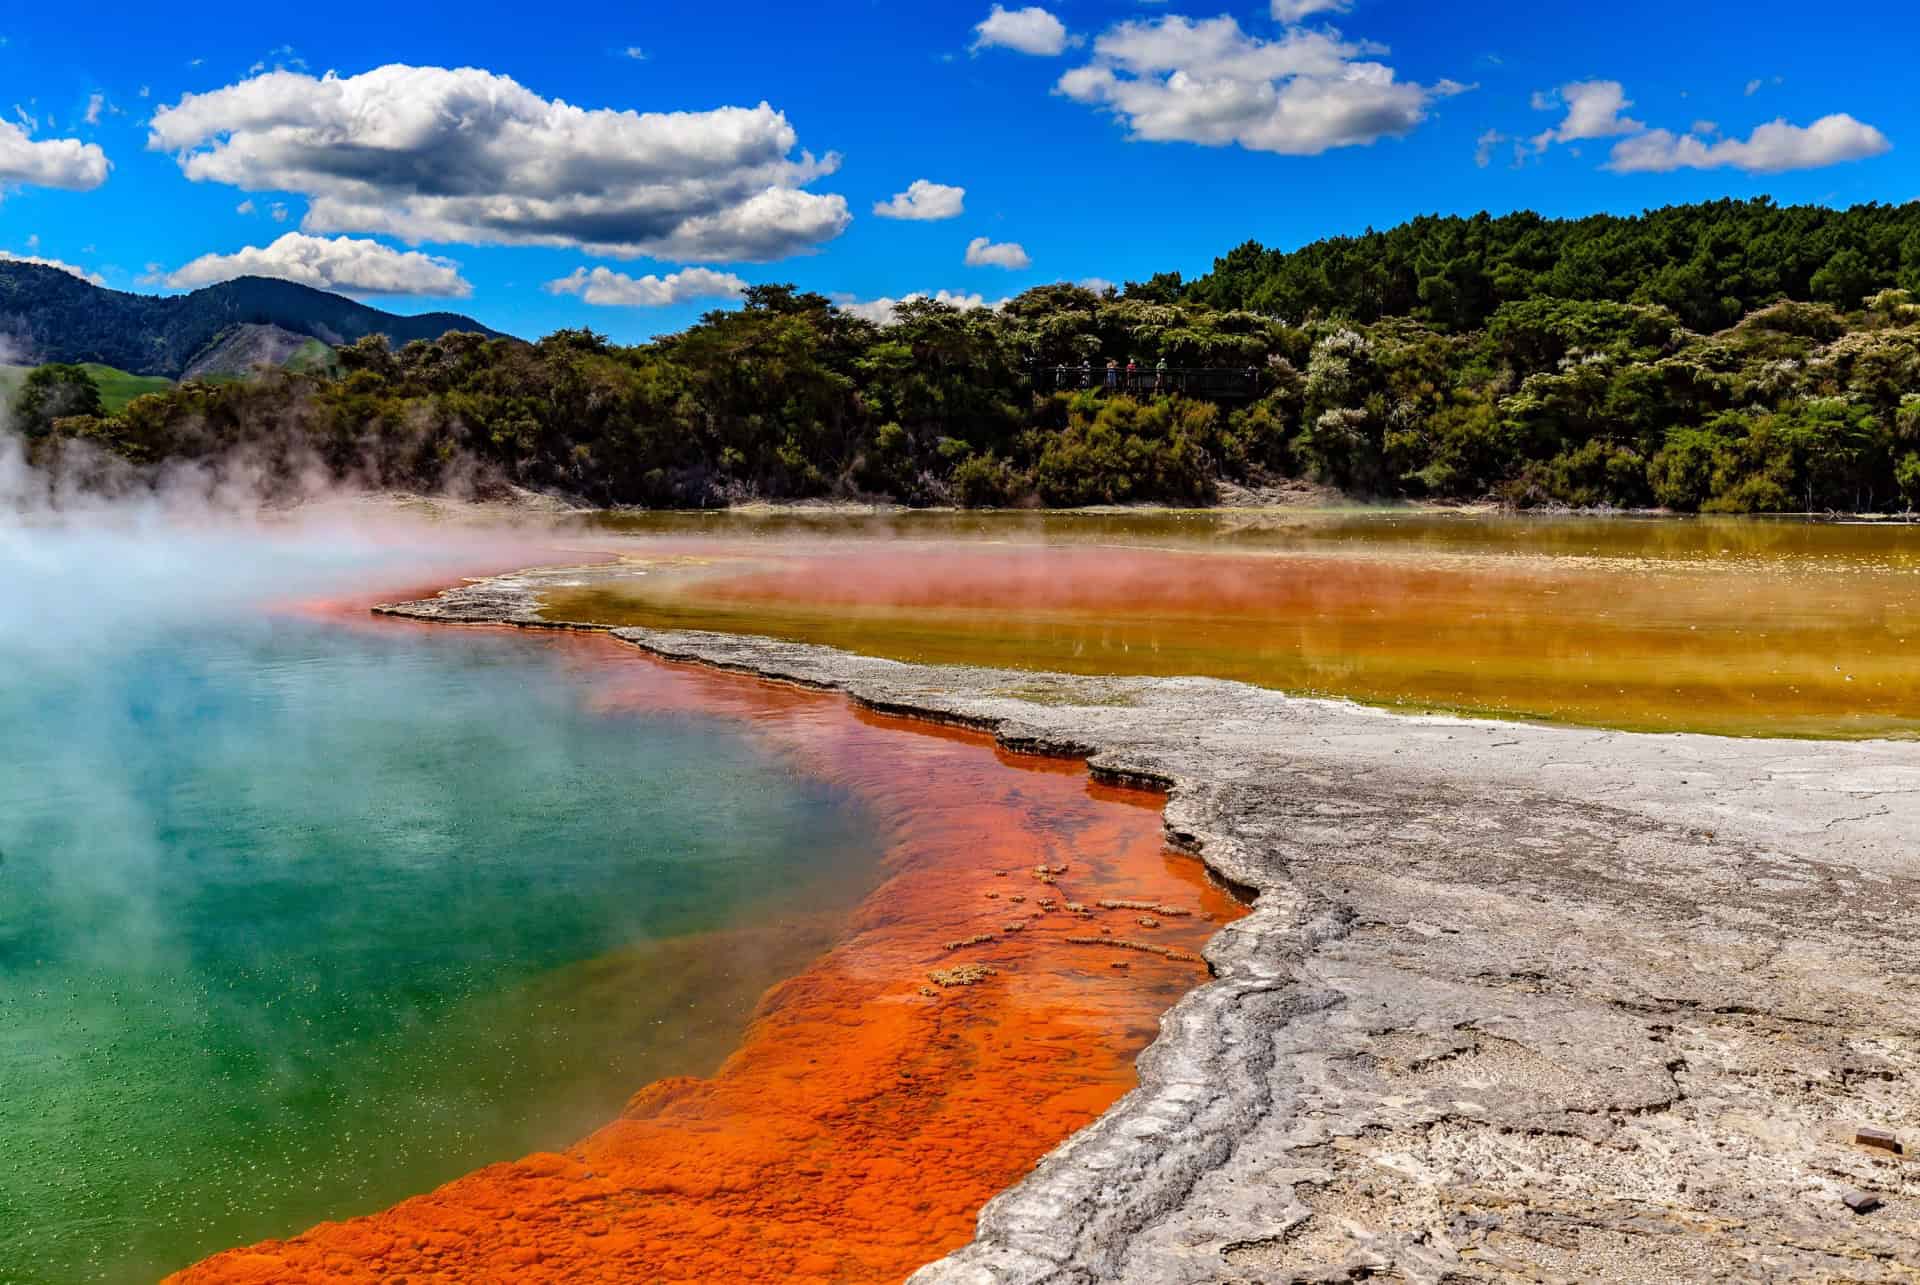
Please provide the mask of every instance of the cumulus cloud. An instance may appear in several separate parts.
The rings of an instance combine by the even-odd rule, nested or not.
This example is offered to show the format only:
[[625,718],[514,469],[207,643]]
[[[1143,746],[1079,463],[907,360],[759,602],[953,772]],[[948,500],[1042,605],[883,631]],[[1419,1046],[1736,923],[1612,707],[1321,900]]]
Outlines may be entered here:
[[95,126],[99,124],[102,113],[106,106],[105,95],[96,91],[89,96],[88,103],[83,116],[84,123],[90,126]]
[[983,48],[1002,47],[1037,56],[1056,56],[1062,53],[1071,41],[1066,27],[1056,16],[1038,5],[1009,11],[996,3],[987,18],[974,27],[976,35],[972,48],[977,51]]
[[1352,0],[1271,0],[1271,15],[1274,20],[1289,25],[1298,23],[1310,16],[1320,13],[1345,13],[1351,8]]
[[[21,255],[0,249],[0,262],[23,263],[53,268],[79,278],[97,286],[106,285],[104,278],[97,274],[60,260],[34,255]],[[37,244],[38,237],[31,239]]]
[[1097,39],[1094,60],[1061,76],[1055,91],[1075,101],[1107,109],[1127,125],[1134,140],[1181,141],[1293,155],[1313,155],[1338,147],[1370,144],[1382,137],[1405,135],[1425,119],[1432,100],[1469,88],[1448,80],[1429,86],[1397,80],[1394,70],[1372,58],[1387,51],[1374,43],[1345,41],[1337,32],[1291,27],[1276,41],[1245,34],[1231,16],[1197,21],[1176,15],[1120,24]]
[[957,217],[964,212],[965,187],[941,184],[920,178],[911,183],[906,190],[885,201],[874,203],[873,212],[877,216],[895,219],[933,221]]
[[247,247],[231,254],[206,254],[163,277],[164,285],[187,290],[250,275],[291,281],[321,289],[368,295],[465,297],[472,292],[453,261],[414,251],[401,251],[369,239],[344,237],[322,238],[289,231],[265,247]]
[[589,304],[599,306],[660,307],[706,298],[738,298],[746,291],[747,283],[738,276],[698,267],[687,268],[664,276],[650,274],[637,278],[596,265],[592,270],[582,267],[565,277],[547,282],[545,288],[549,293],[577,295]]
[[1536,135],[1533,140],[1535,148],[1543,151],[1553,143],[1603,138],[1637,133],[1646,129],[1644,122],[1625,117],[1621,113],[1632,105],[1619,81],[1593,80],[1568,84],[1546,94],[1535,93],[1534,106],[1540,110],[1543,100],[1549,108],[1562,102],[1568,110],[1560,125]]
[[955,293],[943,289],[931,295],[921,292],[910,293],[899,298],[883,297],[868,301],[846,299],[838,301],[836,305],[840,310],[882,326],[894,324],[899,306],[910,302],[926,299],[964,311],[984,308],[997,311],[1006,303],[1006,298],[989,303],[980,293]]
[[1725,138],[1713,143],[1695,133],[1677,135],[1661,128],[1616,143],[1605,168],[1622,173],[1660,173],[1683,169],[1732,169],[1761,174],[1816,168],[1873,157],[1887,152],[1893,146],[1880,130],[1845,113],[1835,113],[1802,128],[1779,119],[1757,127],[1747,139]]
[[31,126],[0,120],[0,186],[18,184],[73,190],[89,190],[99,187],[107,178],[109,164],[103,150],[97,145],[70,138],[35,141],[31,136]]
[[255,203],[251,198],[247,198],[238,203],[235,208],[236,213],[243,216],[249,216],[256,212],[256,208]]
[[994,266],[1009,269],[1023,269],[1031,266],[1031,258],[1019,243],[994,243],[984,236],[972,238],[966,249],[964,261],[968,267]]
[[187,178],[254,191],[286,191],[307,197],[306,232],[375,232],[418,241],[572,247],[611,257],[764,261],[806,252],[843,232],[851,219],[843,197],[806,192],[803,186],[837,169],[838,156],[794,155],[798,136],[784,115],[768,105],[663,113],[589,109],[542,97],[508,77],[477,69],[390,65],[347,78],[275,70],[159,109],[151,122],[149,147],[173,153]]

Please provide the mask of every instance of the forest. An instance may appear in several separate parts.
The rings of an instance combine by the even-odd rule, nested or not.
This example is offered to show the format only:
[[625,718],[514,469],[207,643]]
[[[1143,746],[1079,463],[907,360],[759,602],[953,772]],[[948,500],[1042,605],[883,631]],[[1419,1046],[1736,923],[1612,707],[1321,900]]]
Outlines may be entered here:
[[[1560,221],[1529,214],[1427,219],[1285,251],[1243,244],[1192,282],[1170,272],[1099,294],[1071,285],[1038,286],[990,309],[911,300],[878,326],[813,293],[767,284],[679,333],[624,347],[586,330],[560,331],[536,342],[458,332],[393,348],[378,334],[338,347],[336,364],[149,393],[114,413],[48,414],[62,399],[40,386],[32,416],[13,416],[35,459],[56,465],[87,442],[138,466],[233,458],[272,480],[308,475],[405,490],[511,483],[609,505],[710,506],[756,498],[887,497],[914,505],[1208,504],[1224,482],[1252,487],[1305,478],[1359,497],[1713,512],[1906,511],[1920,503],[1920,206],[1779,207],[1763,198]],[[1251,394],[1217,399],[1055,384],[1057,367],[1112,361],[1253,372]]]

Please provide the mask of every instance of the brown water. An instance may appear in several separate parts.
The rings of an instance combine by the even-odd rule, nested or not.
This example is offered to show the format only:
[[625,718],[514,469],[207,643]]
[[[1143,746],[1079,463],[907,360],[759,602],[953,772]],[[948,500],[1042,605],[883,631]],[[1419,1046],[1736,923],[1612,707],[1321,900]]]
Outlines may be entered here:
[[1127,515],[921,514],[862,516],[645,515],[595,518],[594,534],[619,536],[626,563],[547,593],[549,618],[758,633],[906,660],[1095,673],[1214,676],[1397,708],[1485,714],[1629,729],[1820,737],[1910,736],[1920,732],[1920,526],[1745,520],[1526,518],[1381,512],[1288,514],[1232,512]]

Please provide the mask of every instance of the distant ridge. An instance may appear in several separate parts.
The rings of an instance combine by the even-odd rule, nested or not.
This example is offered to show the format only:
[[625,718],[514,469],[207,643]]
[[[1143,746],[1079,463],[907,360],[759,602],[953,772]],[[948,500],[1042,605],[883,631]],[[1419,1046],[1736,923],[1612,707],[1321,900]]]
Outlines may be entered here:
[[250,351],[256,346],[231,342],[237,332],[267,329],[338,345],[380,332],[396,346],[458,330],[504,337],[465,315],[441,312],[402,317],[305,285],[260,277],[243,277],[180,296],[145,296],[109,290],[52,267],[18,262],[0,262],[0,342],[11,348],[4,359],[27,364],[46,362],[98,363],[137,374],[178,378],[190,370],[199,375],[220,370],[219,351]]

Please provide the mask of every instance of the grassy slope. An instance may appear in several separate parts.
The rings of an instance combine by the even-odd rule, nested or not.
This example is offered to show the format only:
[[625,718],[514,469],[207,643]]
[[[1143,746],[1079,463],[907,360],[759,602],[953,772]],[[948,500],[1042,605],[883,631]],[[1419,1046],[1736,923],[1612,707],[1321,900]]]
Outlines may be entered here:
[[[95,363],[86,363],[85,367],[99,390],[106,412],[113,413],[119,411],[133,399],[144,394],[167,390],[173,382],[163,377],[133,375],[115,368]],[[33,367],[18,365],[0,365],[0,397],[10,402],[20,384]]]
[[137,376],[105,365],[87,363],[85,367],[99,389],[107,413],[115,413],[135,398],[148,393],[164,391],[172,386],[172,381],[162,376]]

